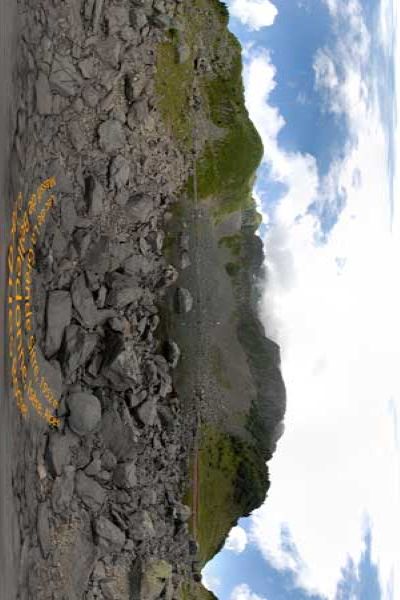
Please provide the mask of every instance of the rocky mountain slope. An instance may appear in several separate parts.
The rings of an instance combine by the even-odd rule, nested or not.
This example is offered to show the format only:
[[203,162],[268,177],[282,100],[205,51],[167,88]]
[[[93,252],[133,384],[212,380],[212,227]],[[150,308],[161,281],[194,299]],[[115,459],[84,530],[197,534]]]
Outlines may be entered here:
[[[23,327],[29,370],[20,382],[28,417],[15,416],[19,423],[13,484],[19,523],[19,598],[106,600],[209,597],[201,583],[200,567],[220,548],[232,524],[263,502],[269,483],[265,462],[273,453],[285,410],[285,392],[279,368],[279,348],[265,336],[258,318],[254,282],[261,274],[263,250],[255,231],[259,223],[250,191],[263,148],[244,108],[239,44],[227,29],[227,10],[218,0],[183,2],[172,0],[22,0],[18,6],[21,32],[16,75],[15,132],[11,172],[14,199],[22,192],[15,237],[9,241],[21,250],[21,231],[35,226],[31,195],[46,177],[54,181],[54,201],[35,244],[35,260],[22,250],[21,256],[32,283],[32,324],[25,313]],[[49,395],[43,387],[33,393],[27,382],[35,379],[35,364],[45,376],[53,394],[54,427],[47,424],[39,407],[48,405]],[[8,380],[15,393],[15,375]],[[33,327],[34,346],[28,331]]]

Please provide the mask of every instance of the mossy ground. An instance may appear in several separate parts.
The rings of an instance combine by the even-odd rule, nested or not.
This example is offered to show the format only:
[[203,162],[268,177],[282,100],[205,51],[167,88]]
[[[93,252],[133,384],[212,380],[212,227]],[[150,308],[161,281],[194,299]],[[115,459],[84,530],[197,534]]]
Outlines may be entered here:
[[252,446],[210,425],[203,429],[199,453],[199,509],[197,529],[197,536],[200,547],[199,558],[205,564],[221,549],[230,530],[241,516],[246,515],[255,505],[259,505],[264,500],[268,487],[267,472],[263,461]]

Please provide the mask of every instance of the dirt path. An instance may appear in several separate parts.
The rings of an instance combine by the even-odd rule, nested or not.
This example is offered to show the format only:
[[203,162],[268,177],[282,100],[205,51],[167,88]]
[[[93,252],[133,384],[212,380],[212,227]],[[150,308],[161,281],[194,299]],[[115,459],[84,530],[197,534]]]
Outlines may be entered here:
[[10,152],[11,133],[11,107],[14,101],[11,96],[13,60],[15,54],[16,24],[15,3],[8,0],[0,0],[0,156],[0,312],[0,466],[0,598],[6,600],[14,600],[16,596],[17,561],[16,552],[17,533],[12,494],[12,435],[13,427],[12,408],[7,392],[7,376],[4,363],[4,347],[6,340],[4,328],[5,318],[5,310],[6,256],[8,225],[8,216],[10,208],[10,198],[8,177]]

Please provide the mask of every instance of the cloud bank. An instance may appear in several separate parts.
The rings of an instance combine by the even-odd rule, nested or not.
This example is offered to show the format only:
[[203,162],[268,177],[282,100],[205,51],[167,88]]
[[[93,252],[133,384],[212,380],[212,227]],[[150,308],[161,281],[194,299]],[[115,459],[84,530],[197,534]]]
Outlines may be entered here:
[[[324,178],[320,178],[314,156],[284,150],[278,143],[278,134],[286,124],[278,109],[268,102],[276,83],[276,71],[269,53],[252,48],[245,58],[246,101],[250,115],[262,137],[271,179],[285,185],[287,190],[277,206],[266,215],[269,227],[265,240],[269,279],[261,310],[267,332],[281,344],[283,370],[288,396],[286,431],[270,467],[273,484],[266,504],[253,515],[251,536],[274,567],[295,569],[299,584],[334,599],[338,582],[349,556],[357,565],[365,550],[365,522],[368,514],[373,532],[372,560],[378,564],[384,598],[399,590],[398,543],[400,536],[400,494],[398,447],[393,431],[393,410],[388,409],[390,398],[399,407],[400,393],[398,377],[400,324],[399,237],[392,229],[389,195],[388,149],[377,96],[374,73],[370,69],[371,42],[359,1],[326,0],[337,36],[335,44],[320,49],[314,60],[315,85],[328,111],[342,116],[347,122],[348,141]],[[302,560],[295,559],[282,538],[282,530],[288,530]],[[262,201],[267,200],[264,182],[259,182],[257,192]],[[325,214],[336,215],[326,233]]]
[[278,11],[274,4],[269,0],[232,0],[230,3],[230,11],[231,15],[239,19],[243,25],[247,26],[251,30],[257,31],[264,27],[272,26],[278,13]]
[[234,588],[231,594],[230,600],[267,600],[252,592],[249,586],[245,583],[239,585]]
[[248,539],[246,531],[240,526],[236,526],[231,530],[227,539],[225,543],[225,549],[232,551],[238,554],[242,553],[245,549],[248,543]]

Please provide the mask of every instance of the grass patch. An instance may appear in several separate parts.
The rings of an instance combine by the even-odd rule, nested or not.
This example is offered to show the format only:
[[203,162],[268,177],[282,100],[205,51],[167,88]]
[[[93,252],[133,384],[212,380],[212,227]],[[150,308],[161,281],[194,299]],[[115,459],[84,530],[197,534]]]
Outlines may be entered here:
[[224,362],[223,356],[221,350],[217,346],[213,346],[210,350],[209,358],[210,358],[212,372],[214,375],[217,381],[224,389],[228,390],[232,389],[230,382],[227,376],[228,371],[226,366]]
[[264,501],[269,486],[267,472],[263,459],[259,455],[256,449],[242,441],[213,427],[209,426],[203,430],[199,460],[199,486],[200,494],[198,524],[199,559],[205,564],[221,549],[230,530],[240,517],[247,515]]
[[231,251],[232,255],[236,257],[240,256],[242,245],[242,236],[240,232],[229,236],[222,237],[219,241],[219,245],[227,248]]
[[156,91],[159,105],[166,127],[182,148],[192,148],[192,128],[190,118],[190,111],[189,102],[193,77],[193,69],[191,59],[179,65],[177,46],[178,42],[175,34],[171,33],[169,41],[163,42],[158,46],[157,55],[157,66]]

